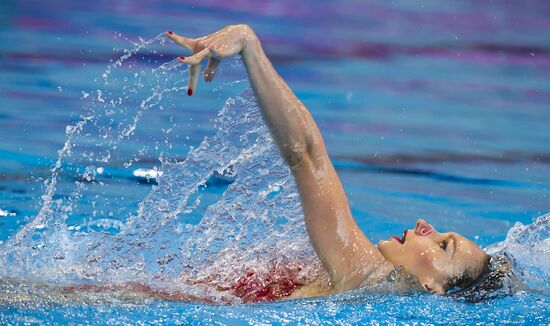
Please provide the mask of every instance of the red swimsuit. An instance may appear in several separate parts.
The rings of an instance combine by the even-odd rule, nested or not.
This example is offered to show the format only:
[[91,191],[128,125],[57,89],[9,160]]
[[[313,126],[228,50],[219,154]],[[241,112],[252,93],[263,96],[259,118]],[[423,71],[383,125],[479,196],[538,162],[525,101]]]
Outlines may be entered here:
[[297,277],[299,270],[293,269],[286,269],[282,272],[272,270],[268,275],[259,275],[253,271],[248,272],[236,282],[230,286],[228,290],[241,299],[246,303],[255,302],[268,302],[283,298],[291,295],[296,288],[304,284],[304,281],[298,280]]

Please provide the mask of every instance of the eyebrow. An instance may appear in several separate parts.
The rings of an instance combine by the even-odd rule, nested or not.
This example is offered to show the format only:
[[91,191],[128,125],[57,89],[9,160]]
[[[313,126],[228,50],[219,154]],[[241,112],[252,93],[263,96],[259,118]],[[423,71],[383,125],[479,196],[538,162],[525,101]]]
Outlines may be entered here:
[[451,259],[453,258],[456,252],[457,243],[456,238],[452,235],[450,235],[448,236],[450,240],[448,241],[452,240],[453,242],[453,251],[451,255]]

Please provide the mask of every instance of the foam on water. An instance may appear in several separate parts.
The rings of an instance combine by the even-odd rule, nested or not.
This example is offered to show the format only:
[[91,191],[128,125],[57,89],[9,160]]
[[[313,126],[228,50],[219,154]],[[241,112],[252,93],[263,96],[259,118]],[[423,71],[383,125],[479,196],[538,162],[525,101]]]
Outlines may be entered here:
[[[135,282],[157,286],[177,287],[215,301],[227,301],[227,293],[222,293],[225,285],[234,283],[245,273],[252,271],[260,277],[269,275],[275,269],[291,269],[299,271],[296,277],[309,280],[326,277],[308,241],[298,196],[292,176],[281,158],[264,124],[253,96],[249,91],[228,100],[214,121],[216,132],[189,152],[185,160],[178,160],[171,131],[179,126],[171,119],[164,125],[157,126],[159,137],[144,144],[137,142],[141,118],[150,110],[166,110],[176,106],[174,96],[186,89],[182,75],[183,65],[174,60],[160,63],[158,59],[152,59],[154,68],[143,68],[134,56],[159,54],[158,47],[164,46],[164,38],[160,35],[150,40],[141,42],[112,63],[98,81],[98,89],[83,92],[84,112],[79,121],[66,128],[67,139],[44,187],[43,203],[37,215],[0,248],[0,274],[7,278],[15,278],[58,284],[97,284]],[[521,269],[526,284],[548,295],[549,257],[549,215],[544,215],[528,226],[518,224],[511,229],[505,241],[487,248],[489,252],[506,251],[513,255]],[[158,158],[155,176],[158,182],[139,203],[127,203],[115,212],[110,207],[116,200],[125,203],[124,189],[115,199],[106,189],[118,171],[126,170],[142,160],[151,157]],[[76,180],[72,189],[59,189],[58,184],[59,177],[70,175]],[[214,285],[209,291],[192,285],[197,279]],[[81,224],[71,223],[71,216],[87,216]],[[134,150],[130,153],[120,149],[123,143]],[[215,189],[205,200],[210,187]],[[96,231],[92,226],[99,226],[101,232]],[[101,178],[109,174],[110,181]]]

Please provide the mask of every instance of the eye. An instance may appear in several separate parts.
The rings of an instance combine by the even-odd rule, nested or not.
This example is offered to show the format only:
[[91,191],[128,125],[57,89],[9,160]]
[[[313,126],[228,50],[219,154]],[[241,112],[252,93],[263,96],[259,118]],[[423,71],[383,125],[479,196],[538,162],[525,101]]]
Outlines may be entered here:
[[446,250],[448,243],[449,242],[445,239],[446,240],[442,240],[439,244],[440,248],[443,248],[441,249]]

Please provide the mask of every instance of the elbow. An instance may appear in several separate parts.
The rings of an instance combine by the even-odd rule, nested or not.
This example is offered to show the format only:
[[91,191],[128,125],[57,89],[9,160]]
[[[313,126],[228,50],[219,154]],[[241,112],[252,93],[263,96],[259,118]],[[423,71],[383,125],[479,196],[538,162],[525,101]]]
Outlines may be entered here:
[[284,146],[281,152],[284,159],[287,164],[292,171],[300,167],[309,155],[308,150],[309,145],[305,142],[297,142],[291,145]]

